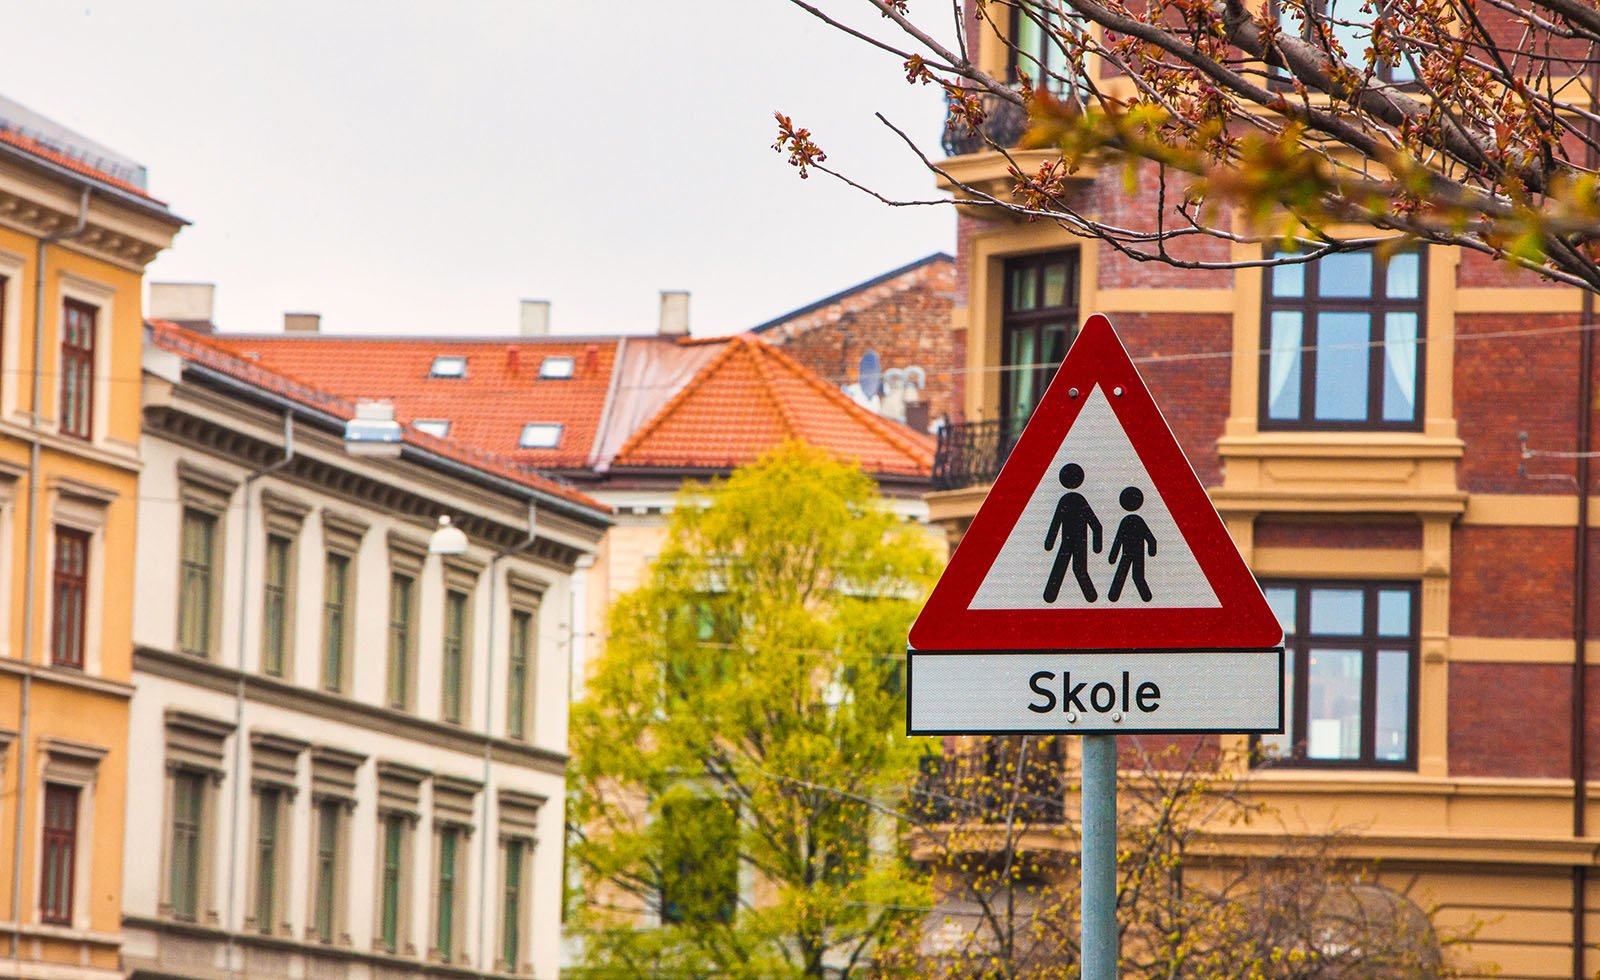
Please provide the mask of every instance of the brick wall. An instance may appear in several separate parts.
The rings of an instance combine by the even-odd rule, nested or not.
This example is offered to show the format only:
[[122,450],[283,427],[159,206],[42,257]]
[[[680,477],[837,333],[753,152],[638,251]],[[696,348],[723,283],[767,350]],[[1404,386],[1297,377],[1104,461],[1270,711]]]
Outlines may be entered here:
[[1568,774],[1570,763],[1570,725],[1567,710],[1570,668],[1555,664],[1456,663],[1449,667],[1449,725],[1448,746],[1451,774],[1462,776],[1537,777],[1558,778]]
[[1461,525],[1452,531],[1451,634],[1476,637],[1553,638],[1571,636],[1571,614],[1573,529],[1560,527],[1508,527]]
[[[1119,313],[1112,318],[1117,331],[1202,482],[1209,487],[1222,482],[1221,462],[1216,450],[1216,440],[1222,434],[1228,413],[1230,380],[1231,317],[1224,314],[1151,313],[1141,314]],[[1161,360],[1162,355],[1212,353],[1218,356]]]
[[929,262],[892,279],[846,295],[818,309],[780,323],[762,335],[836,387],[858,382],[860,358],[868,349],[876,350],[884,370],[917,366],[926,371],[927,387],[919,394],[928,405],[930,421],[947,412],[957,417],[964,397],[965,333],[951,331],[951,310],[956,294],[956,263],[943,259]]

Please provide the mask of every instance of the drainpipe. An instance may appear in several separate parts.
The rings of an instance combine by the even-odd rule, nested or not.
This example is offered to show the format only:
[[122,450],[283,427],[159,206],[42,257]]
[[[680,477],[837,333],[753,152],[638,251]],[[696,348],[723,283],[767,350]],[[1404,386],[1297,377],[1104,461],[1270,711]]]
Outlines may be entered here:
[[290,464],[294,458],[294,414],[286,413],[284,419],[284,444],[281,458],[249,474],[243,481],[243,518],[241,534],[241,560],[239,621],[234,716],[233,773],[227,885],[225,963],[228,977],[236,976],[235,958],[238,930],[235,921],[237,899],[238,851],[239,829],[243,813],[242,794],[249,783],[243,777],[244,717],[246,690],[246,652],[248,635],[249,564],[251,533],[251,486],[257,480]]
[[85,229],[92,188],[86,184],[82,187],[76,224],[68,231],[44,236],[38,240],[34,268],[35,282],[32,365],[29,418],[30,448],[27,482],[28,488],[25,542],[24,613],[21,657],[23,666],[18,716],[16,813],[14,822],[11,894],[11,910],[14,918],[10,946],[10,958],[20,961],[22,862],[27,789],[34,634],[36,627],[35,602],[37,573],[37,547],[40,520],[39,485],[41,462],[42,400],[45,281],[45,265],[48,246],[80,236]]
[[537,535],[537,502],[531,498],[528,502],[527,531],[524,540],[495,554],[490,561],[488,578],[490,586],[487,638],[484,661],[484,734],[482,763],[483,825],[480,829],[480,850],[477,960],[479,980],[489,977],[491,972],[486,943],[489,914],[487,899],[489,845],[492,829],[489,825],[489,804],[493,741],[492,714],[494,699],[491,695],[493,674],[492,670],[496,625],[496,599],[500,591],[496,577],[499,563],[504,559],[527,549],[535,543]]

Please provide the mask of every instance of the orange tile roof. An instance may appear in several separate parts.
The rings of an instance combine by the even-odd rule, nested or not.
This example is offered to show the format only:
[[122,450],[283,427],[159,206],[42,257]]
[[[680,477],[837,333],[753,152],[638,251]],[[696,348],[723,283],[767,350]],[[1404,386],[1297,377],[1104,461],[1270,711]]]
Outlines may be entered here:
[[[327,335],[215,335],[212,341],[239,356],[346,398],[390,399],[401,421],[448,419],[451,439],[540,469],[586,469],[611,382],[617,343],[613,340],[551,338],[459,339],[331,336]],[[551,449],[520,449],[517,444],[526,423],[553,422],[563,425],[558,447]],[[574,376],[563,379],[540,379],[540,365],[545,357],[573,357]],[[464,378],[430,376],[435,357],[462,356],[468,361]]]
[[[202,337],[169,321],[147,320],[153,342],[162,349],[251,385],[345,419],[355,415],[355,402],[257,360],[242,357],[216,338]],[[533,471],[524,463],[507,455],[487,452],[459,438],[438,439],[407,424],[402,433],[405,442],[498,477],[506,478],[603,514],[610,514],[609,507],[580,492]]]
[[142,188],[97,169],[72,156],[53,149],[31,137],[8,129],[0,128],[0,142],[8,144],[49,162],[164,207],[166,203],[155,198]]
[[921,477],[931,474],[935,440],[868,411],[787,355],[751,334],[728,338],[725,348],[620,448],[611,464],[612,468],[729,468],[748,463],[785,441],[800,440],[855,462],[871,475]]

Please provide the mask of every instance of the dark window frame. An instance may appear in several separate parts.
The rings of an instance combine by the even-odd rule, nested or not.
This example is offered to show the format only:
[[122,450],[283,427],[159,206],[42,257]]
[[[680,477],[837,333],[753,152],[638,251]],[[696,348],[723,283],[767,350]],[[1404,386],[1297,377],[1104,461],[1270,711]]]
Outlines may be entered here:
[[341,824],[345,804],[340,800],[325,798],[316,801],[315,812],[316,835],[313,852],[314,866],[313,893],[310,897],[313,935],[318,943],[331,944],[339,938],[337,922],[339,915],[339,879],[342,875],[341,860]]
[[[1035,87],[1039,87],[1042,79],[1045,83],[1042,87],[1059,95],[1074,85],[1067,65],[1059,67],[1051,65],[1051,54],[1062,61],[1066,61],[1066,52],[1055,48],[1045,32],[1039,27],[1039,49],[1023,51],[1022,46],[1022,30],[1025,14],[1023,8],[1025,0],[1012,4],[1008,29],[1010,42],[1007,47],[1007,82],[1013,85],[1020,84],[1022,74],[1026,73]],[[1067,11],[1047,2],[1041,17],[1048,20],[1051,15],[1066,17]],[[1059,80],[1045,76],[1048,71],[1064,77]]]
[[507,737],[521,741],[527,738],[530,696],[529,684],[533,626],[533,612],[514,608],[511,612],[508,640]]
[[203,876],[203,846],[207,774],[189,769],[179,769],[173,773],[172,800],[172,815],[169,828],[168,900],[172,917],[180,921],[197,922],[200,907]]
[[96,338],[99,309],[91,304],[71,298],[63,299],[62,329],[60,340],[60,431],[62,435],[86,441],[93,440],[93,428]]
[[516,972],[523,945],[522,911],[525,905],[523,865],[528,847],[527,841],[511,837],[502,844],[503,888],[501,899],[501,947],[500,954],[503,967],[510,972]]
[[[181,512],[179,559],[180,570],[177,644],[180,652],[208,659],[215,652],[218,587],[218,561],[217,548],[221,521],[216,514],[202,508],[184,507]],[[190,528],[204,529],[204,555],[190,556]],[[199,589],[198,600],[192,599],[190,589]]]
[[275,931],[281,838],[283,826],[283,790],[271,787],[262,787],[256,794],[257,805],[255,843],[254,917],[257,932],[263,935],[272,935]]
[[384,951],[392,954],[400,952],[403,924],[401,920],[405,862],[405,836],[408,819],[403,813],[385,812],[380,821],[380,865],[378,946]]
[[[1292,664],[1294,684],[1285,713],[1291,752],[1269,757],[1260,751],[1261,736],[1250,736],[1254,764],[1297,769],[1413,771],[1417,770],[1420,667],[1421,584],[1417,580],[1262,578],[1262,589],[1286,588],[1295,590],[1295,631],[1285,633],[1285,666]],[[1358,759],[1313,759],[1306,756],[1311,648],[1361,651],[1362,655],[1361,722],[1361,752]],[[1378,649],[1395,650],[1404,646],[1407,652],[1407,746],[1404,760],[1381,760],[1376,757],[1377,659]],[[1360,635],[1313,634],[1309,631],[1311,594],[1314,589],[1363,589],[1363,623]],[[1402,591],[1410,593],[1410,623],[1406,637],[1378,633],[1378,591]]]
[[321,676],[321,684],[324,690],[343,693],[347,684],[347,655],[352,624],[350,616],[350,578],[352,562],[351,556],[339,551],[330,551],[325,554],[324,569]]
[[55,555],[52,573],[52,630],[51,653],[53,666],[82,670],[85,664],[89,577],[93,533],[85,530],[57,524],[55,528]]
[[[1428,334],[1427,329],[1429,251],[1425,246],[1404,252],[1418,255],[1417,297],[1393,299],[1386,296],[1391,255],[1383,256],[1374,251],[1370,297],[1320,297],[1321,261],[1304,262],[1301,297],[1274,297],[1273,293],[1273,266],[1263,269],[1257,415],[1258,428],[1263,431],[1378,431],[1421,432],[1426,416]],[[1414,313],[1417,319],[1416,370],[1412,420],[1384,421],[1383,410],[1385,341],[1369,342],[1366,419],[1358,420],[1320,420],[1315,418],[1316,371],[1318,366],[1317,319],[1323,313],[1367,313],[1372,337],[1379,336],[1387,313]],[[1270,417],[1270,369],[1272,349],[1272,314],[1276,311],[1292,311],[1301,314],[1300,408],[1296,419],[1275,419]]]
[[[1007,434],[1011,440],[1018,435],[1059,368],[1061,360],[1038,360],[1044,350],[1047,326],[1063,322],[1067,324],[1060,354],[1064,357],[1081,327],[1079,316],[1079,293],[1082,277],[1081,252],[1077,247],[1008,257],[1003,261],[1001,270],[1002,310],[1000,329],[1001,361],[1001,419],[1011,430]],[[1033,403],[1023,412],[1013,402],[1018,399],[1011,355],[1013,337],[1024,332],[1031,332],[1035,359],[1029,367],[1033,375]],[[1045,307],[1045,269],[1063,264],[1069,271],[1063,289],[1063,304]],[[1031,270],[1034,274],[1032,307],[1020,310],[1014,306],[1013,274]]]
[[414,663],[413,650],[416,638],[416,604],[418,577],[395,569],[390,576],[388,633],[388,669],[386,681],[385,706],[399,710],[410,710],[412,706]]
[[448,723],[462,725],[470,708],[467,695],[467,660],[471,611],[471,600],[469,594],[459,589],[446,589],[441,648],[441,718]]
[[[261,653],[262,673],[283,678],[286,669],[290,625],[289,610],[293,574],[293,539],[283,535],[268,533],[263,560],[262,649]],[[275,562],[275,548],[281,557],[281,562]]]
[[456,932],[460,878],[461,845],[465,836],[460,827],[446,824],[439,827],[438,835],[437,871],[438,893],[436,899],[434,921],[434,948],[444,962],[450,963],[456,954]]
[[41,873],[39,899],[40,919],[45,924],[69,926],[73,924],[74,901],[81,787],[47,782],[45,786],[43,822],[41,832]]

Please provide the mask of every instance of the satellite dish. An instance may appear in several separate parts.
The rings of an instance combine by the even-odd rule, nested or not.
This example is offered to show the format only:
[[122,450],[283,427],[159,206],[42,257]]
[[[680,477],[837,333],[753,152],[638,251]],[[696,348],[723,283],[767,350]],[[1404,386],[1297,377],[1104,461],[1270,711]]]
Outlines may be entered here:
[[862,356],[858,369],[859,381],[863,394],[869,398],[882,394],[882,371],[879,356],[875,350],[869,349]]

